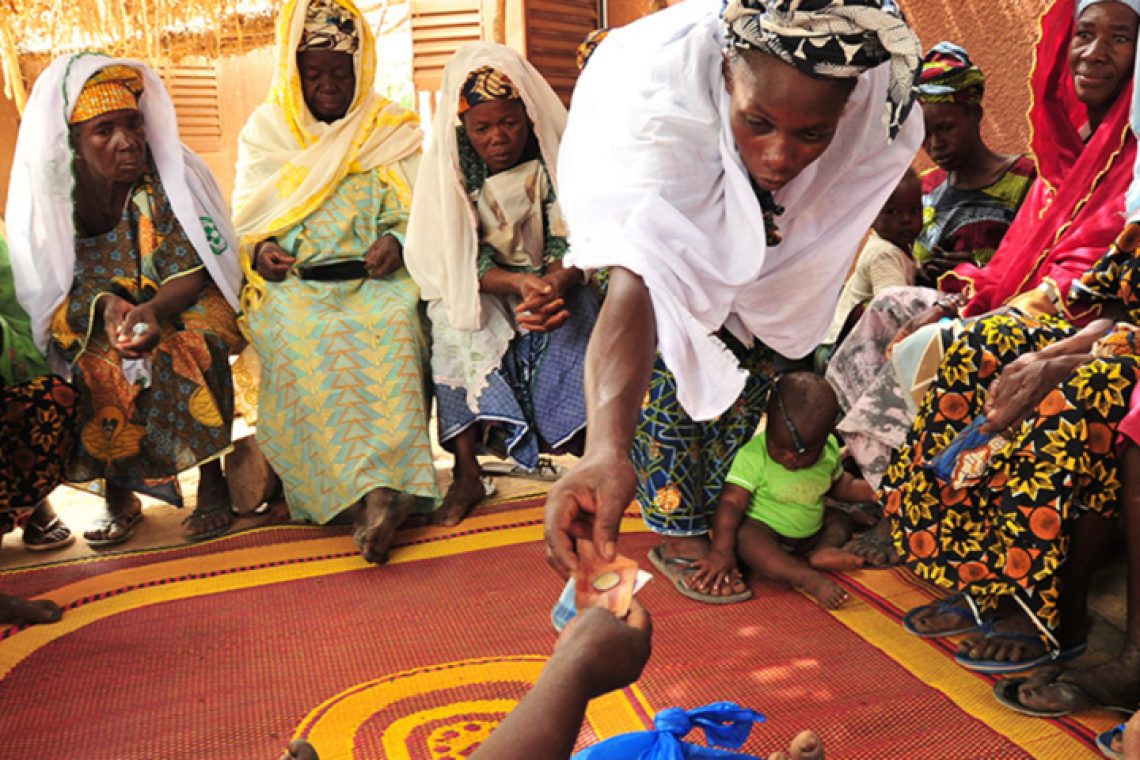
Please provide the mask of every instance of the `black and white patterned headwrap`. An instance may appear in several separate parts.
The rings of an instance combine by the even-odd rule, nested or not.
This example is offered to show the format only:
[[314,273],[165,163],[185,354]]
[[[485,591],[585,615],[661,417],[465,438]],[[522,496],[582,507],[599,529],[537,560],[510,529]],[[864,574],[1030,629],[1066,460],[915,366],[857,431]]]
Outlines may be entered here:
[[853,78],[885,62],[890,62],[891,74],[887,97],[886,121],[892,141],[911,110],[917,94],[917,78],[921,67],[922,48],[895,0],[727,0],[723,13],[730,45],[768,52],[812,77]]

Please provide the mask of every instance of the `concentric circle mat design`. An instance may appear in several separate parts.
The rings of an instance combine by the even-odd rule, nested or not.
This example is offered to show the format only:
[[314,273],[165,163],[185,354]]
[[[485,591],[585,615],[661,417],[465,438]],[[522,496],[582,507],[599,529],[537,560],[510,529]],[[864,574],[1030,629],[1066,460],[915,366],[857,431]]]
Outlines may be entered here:
[[[0,591],[50,597],[68,608],[61,624],[0,631],[0,728],[5,756],[24,758],[274,758],[294,735],[310,738],[326,760],[351,757],[432,760],[465,758],[533,684],[555,639],[548,616],[562,583],[547,567],[541,547],[541,502],[532,500],[473,518],[454,529],[424,528],[402,532],[390,566],[367,567],[343,532],[296,527],[264,528],[198,546],[97,558],[0,574]],[[746,749],[765,756],[807,726],[818,730],[837,757],[1007,758],[1095,756],[1091,738],[1112,719],[1100,715],[1087,722],[1024,719],[1000,708],[989,695],[990,682],[953,666],[951,646],[905,636],[897,623],[902,611],[931,597],[898,573],[861,573],[847,580],[855,599],[834,615],[795,592],[759,583],[754,602],[726,607],[705,606],[683,598],[657,577],[639,596],[655,615],[654,657],[639,684],[592,703],[580,743],[647,727],[658,709],[732,699],[768,714],[769,721],[755,730]],[[621,550],[643,561],[654,540],[630,517]]]

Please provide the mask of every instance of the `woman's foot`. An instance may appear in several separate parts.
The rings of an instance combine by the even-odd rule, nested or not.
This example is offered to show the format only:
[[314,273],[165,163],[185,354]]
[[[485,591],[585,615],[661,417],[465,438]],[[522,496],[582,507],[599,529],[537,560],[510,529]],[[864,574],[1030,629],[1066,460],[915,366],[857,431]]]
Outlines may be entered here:
[[883,519],[873,528],[857,535],[843,547],[844,550],[859,557],[864,560],[864,566],[872,568],[886,568],[900,564],[901,560],[894,546],[891,530],[891,520]]
[[354,539],[364,559],[371,563],[381,565],[388,561],[391,544],[397,530],[411,512],[415,504],[414,498],[387,488],[376,488],[364,497],[363,506],[358,515],[354,532]]
[[806,730],[796,736],[792,741],[787,752],[776,752],[769,756],[769,760],[823,760],[825,756],[822,740],[814,731]]
[[1087,647],[1087,627],[1081,627],[1078,635],[1059,631],[1054,634],[1059,644],[1058,651],[1052,652],[1031,619],[1019,610],[1012,612],[1002,611],[1000,607],[991,624],[986,625],[981,633],[970,635],[961,642],[955,660],[960,665],[968,669],[993,673],[1015,673],[1054,663],[1064,662],[1080,656]]
[[61,619],[63,612],[59,606],[48,600],[27,600],[5,594],[0,594],[0,624],[28,625],[54,623]]
[[216,460],[201,466],[195,510],[183,521],[187,529],[186,536],[187,540],[194,542],[206,540],[220,536],[227,532],[236,520],[232,511],[228,487],[219,462]]
[[433,524],[449,527],[457,526],[487,494],[479,470],[476,468],[453,472],[453,482],[446,493],[442,504],[432,517]]
[[980,630],[974,614],[963,594],[956,594],[941,600],[917,607],[909,611],[904,619],[904,626],[913,634],[924,637],[935,638]]
[[72,532],[55,513],[48,499],[43,499],[32,512],[24,526],[23,533],[23,542],[28,551],[41,552],[62,549],[74,543],[75,537]]
[[1037,672],[1018,688],[1017,699],[1020,704],[1034,711],[1074,713],[1104,707],[1116,707],[1134,709],[1140,702],[1140,647],[1126,647],[1116,659],[1099,665],[1077,669],[1045,668]]
[[133,534],[134,526],[142,519],[141,504],[133,492],[108,480],[106,487],[106,514],[96,522],[92,528],[84,532],[84,538],[89,545],[96,548],[118,545],[128,541]]
[[802,586],[802,590],[813,598],[826,609],[833,610],[838,608],[850,598],[847,591],[834,581],[827,577],[818,573],[813,573],[813,577],[809,578]]

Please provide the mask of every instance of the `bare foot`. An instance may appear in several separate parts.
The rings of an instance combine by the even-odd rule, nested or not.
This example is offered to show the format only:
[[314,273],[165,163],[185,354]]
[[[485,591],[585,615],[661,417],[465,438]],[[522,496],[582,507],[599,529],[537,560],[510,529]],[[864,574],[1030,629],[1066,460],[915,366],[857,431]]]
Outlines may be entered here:
[[57,622],[61,619],[63,612],[61,608],[53,602],[46,600],[33,601],[5,594],[0,594],[0,623],[22,625],[44,624]]
[[319,760],[318,755],[313,747],[307,741],[298,739],[291,742],[288,747],[286,753],[280,756],[279,760]]
[[769,760],[824,760],[825,756],[822,740],[814,731],[806,730],[796,736],[792,741],[787,752],[776,752],[769,756]]
[[864,558],[843,548],[825,547],[813,551],[808,557],[808,564],[815,569],[831,571],[841,571],[857,569],[863,567],[865,563]]
[[477,470],[454,473],[454,479],[445,496],[442,504],[432,517],[433,524],[451,527],[459,524],[487,494]]
[[843,549],[863,559],[865,567],[882,568],[892,567],[901,563],[901,559],[895,549],[891,532],[891,520],[883,519],[873,528],[857,535],[848,542]]
[[415,500],[410,496],[398,494],[390,488],[376,488],[364,497],[364,509],[360,512],[354,536],[363,557],[368,562],[381,565],[388,561],[390,546],[396,531],[415,507]]
[[848,592],[831,579],[817,573],[815,577],[804,583],[802,590],[814,598],[819,604],[827,609],[836,609],[849,599]]

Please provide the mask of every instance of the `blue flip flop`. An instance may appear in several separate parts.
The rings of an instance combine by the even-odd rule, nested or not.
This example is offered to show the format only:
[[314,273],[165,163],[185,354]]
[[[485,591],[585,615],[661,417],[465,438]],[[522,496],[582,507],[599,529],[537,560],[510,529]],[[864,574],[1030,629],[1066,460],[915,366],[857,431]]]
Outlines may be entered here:
[[1114,760],[1123,760],[1124,755],[1120,752],[1113,750],[1111,745],[1114,739],[1123,735],[1126,727],[1126,723],[1122,723],[1117,726],[1096,736],[1096,745],[1103,755]]
[[[1063,648],[1056,652],[1046,651],[1036,658],[1014,662],[994,660],[978,660],[971,658],[964,652],[960,652],[955,655],[955,662],[962,667],[972,671],[994,674],[1011,674],[1025,672],[1045,665],[1066,662],[1077,658],[1087,650],[1087,639],[1071,646]],[[1041,645],[1041,640],[1037,635],[999,632],[994,630],[991,624],[987,624],[982,627],[985,639],[996,639]]]
[[[924,638],[941,638],[984,630],[982,626],[975,621],[973,609],[969,605],[964,603],[965,593],[957,593],[939,601],[916,607],[907,612],[903,618],[902,625],[907,632],[913,635]],[[931,614],[945,614],[953,613],[972,622],[957,629],[936,632],[922,631],[916,628],[914,624],[915,619]]]

